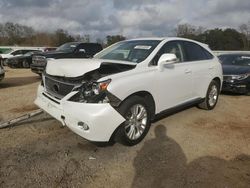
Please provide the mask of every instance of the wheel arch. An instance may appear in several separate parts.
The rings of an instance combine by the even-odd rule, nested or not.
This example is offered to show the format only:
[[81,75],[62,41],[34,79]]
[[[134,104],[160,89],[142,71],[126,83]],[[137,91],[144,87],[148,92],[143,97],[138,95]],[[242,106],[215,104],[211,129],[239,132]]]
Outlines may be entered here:
[[[155,112],[156,108],[155,101],[152,94],[150,92],[146,91],[142,90],[144,91],[138,91],[131,94],[124,99],[123,99],[119,105],[120,106],[115,107],[118,112],[120,113],[118,109],[119,109],[119,108],[124,102],[125,101],[134,96],[136,96],[144,98],[145,100],[149,105],[151,116],[151,122],[155,117]],[[109,140],[110,145],[111,144],[114,144],[117,140],[116,141],[116,136],[118,132],[120,127],[122,126],[120,124],[113,132]]]
[[138,96],[144,98],[146,102],[147,102],[149,106],[152,119],[154,119],[156,108],[155,101],[152,94],[150,92],[146,91],[138,91],[136,92],[131,94],[122,101],[119,106],[122,105],[123,102],[131,97],[136,96]]
[[212,80],[215,81],[220,84],[219,85],[220,91],[222,86],[221,79],[219,77],[216,77]]

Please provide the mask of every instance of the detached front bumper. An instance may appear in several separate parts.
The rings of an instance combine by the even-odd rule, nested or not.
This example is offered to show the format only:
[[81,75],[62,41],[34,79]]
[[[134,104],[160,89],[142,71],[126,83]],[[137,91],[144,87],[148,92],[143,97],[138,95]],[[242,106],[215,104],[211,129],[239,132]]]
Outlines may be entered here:
[[[91,141],[101,142],[105,142],[109,141],[113,133],[118,126],[126,120],[108,103],[97,104],[87,103],[81,103],[68,101],[69,98],[73,96],[77,92],[71,92],[61,100],[57,100],[45,92],[43,87],[39,85],[36,101],[35,99],[35,104],[65,125],[74,132],[84,138]],[[78,126],[84,124],[88,126],[88,130],[84,130],[82,126]]]

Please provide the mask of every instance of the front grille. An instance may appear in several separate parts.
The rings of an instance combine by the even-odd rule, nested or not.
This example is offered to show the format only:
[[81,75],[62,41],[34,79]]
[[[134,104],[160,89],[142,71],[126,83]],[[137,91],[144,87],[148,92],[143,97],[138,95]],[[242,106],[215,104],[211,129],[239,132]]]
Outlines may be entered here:
[[40,65],[45,66],[47,62],[46,57],[44,56],[33,56],[32,59],[32,64],[36,65]]
[[49,76],[45,76],[45,86],[47,93],[48,93],[58,99],[62,99],[65,96],[71,92],[76,85],[76,84],[71,83],[67,82],[63,82],[57,77]]

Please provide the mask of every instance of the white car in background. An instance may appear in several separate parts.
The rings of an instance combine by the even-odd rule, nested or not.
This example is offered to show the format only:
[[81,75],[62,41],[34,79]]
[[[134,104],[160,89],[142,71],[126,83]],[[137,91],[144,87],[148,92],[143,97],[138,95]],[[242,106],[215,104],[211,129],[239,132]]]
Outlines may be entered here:
[[216,105],[221,88],[222,78],[222,68],[217,58],[205,44],[190,40],[181,38],[148,38],[123,41],[115,44],[105,49],[99,53],[92,59],[64,59],[52,60],[48,62],[41,84],[38,89],[37,98],[34,102],[42,109],[50,114],[77,134],[88,140],[98,142],[119,141],[126,145],[134,145],[140,142],[146,135],[150,127],[151,122],[157,115],[191,105],[197,104],[199,107],[208,110],[212,110]]
[[8,65],[6,64],[7,60],[6,62],[7,59],[12,57],[17,56],[23,55],[29,52],[30,51],[32,50],[28,49],[19,49],[17,50],[11,50],[7,51],[4,53],[0,54],[0,58],[2,65]]

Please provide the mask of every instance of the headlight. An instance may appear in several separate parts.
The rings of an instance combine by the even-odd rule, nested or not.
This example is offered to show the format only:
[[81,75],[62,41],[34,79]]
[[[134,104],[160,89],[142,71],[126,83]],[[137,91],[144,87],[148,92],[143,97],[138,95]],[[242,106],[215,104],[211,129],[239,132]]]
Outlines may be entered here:
[[75,91],[79,91],[79,92],[68,100],[78,102],[93,103],[108,103],[109,101],[108,97],[107,96],[107,88],[111,81],[111,79],[100,82],[87,82],[82,84],[81,86],[74,89]]
[[249,77],[247,76],[250,76],[250,73],[246,73],[248,74],[234,75],[233,74],[232,79],[235,80],[243,80]]
[[102,82],[93,83],[92,88],[92,90],[95,95],[99,95],[101,92],[106,91],[108,86],[111,81],[110,79]]

